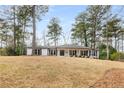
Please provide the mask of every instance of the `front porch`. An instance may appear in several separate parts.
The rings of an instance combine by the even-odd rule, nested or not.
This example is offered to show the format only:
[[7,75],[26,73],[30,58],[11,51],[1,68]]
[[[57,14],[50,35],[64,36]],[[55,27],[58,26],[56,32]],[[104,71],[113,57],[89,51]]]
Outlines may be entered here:
[[95,58],[99,58],[99,51],[97,50],[91,50],[90,48],[90,50],[76,49],[58,49],[57,52],[57,56],[64,56],[77,57],[82,57],[89,58],[90,57]]

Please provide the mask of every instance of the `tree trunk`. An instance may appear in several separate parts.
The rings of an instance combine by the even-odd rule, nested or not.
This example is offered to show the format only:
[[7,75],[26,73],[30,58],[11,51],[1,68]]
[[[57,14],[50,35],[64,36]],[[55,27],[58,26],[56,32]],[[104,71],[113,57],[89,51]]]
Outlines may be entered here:
[[122,33],[122,53],[123,51],[123,31]]
[[83,44],[83,38],[81,36],[80,41],[82,47]]
[[33,26],[33,33],[32,46],[32,55],[35,55],[36,42],[36,26],[35,13],[35,5],[33,5],[32,10],[32,14]]
[[6,38],[5,43],[7,48],[7,44],[8,36],[6,32]]
[[95,49],[96,44],[95,44],[96,32],[96,26],[93,26],[95,27],[91,30],[93,30],[92,39],[92,48]]
[[24,55],[25,43],[25,28],[26,22],[24,22],[23,27],[23,44],[22,51],[22,55]]
[[14,55],[16,55],[16,35],[15,24],[16,26],[15,19],[15,5],[13,8],[14,13],[13,18],[14,16],[13,20],[14,26],[13,30],[14,38]]
[[2,41],[3,41],[1,37],[1,50],[3,46],[2,43],[3,45]]
[[57,42],[58,41],[54,40],[54,46],[56,47]]
[[[90,39],[91,45],[91,50],[93,47],[93,33],[90,33],[91,37],[91,41]],[[93,29],[92,30],[93,32]]]
[[106,44],[107,54],[107,60],[109,60],[109,43],[108,45],[109,39],[107,35],[106,41],[107,45]]
[[44,46],[46,46],[46,40],[45,35],[46,35],[44,30],[43,34]]
[[86,30],[84,32],[85,43],[85,47],[88,47],[87,37]]
[[92,48],[95,49],[96,45],[96,40],[95,42],[96,34],[96,30],[94,28],[93,37],[93,44]]
[[119,50],[120,47],[119,42],[119,38],[117,42],[118,44],[118,53],[120,49]]
[[115,49],[117,49],[117,44],[116,35],[115,38]]
[[0,54],[2,57],[2,37],[1,40],[1,47]]
[[94,30],[93,35],[93,45],[94,43],[93,47],[95,50],[96,46],[96,37],[97,25],[98,27],[97,22],[97,17],[95,21],[94,23],[95,23],[94,28],[93,32]]
[[120,48],[119,40],[119,38],[117,44],[118,42],[118,46],[119,58],[118,60],[120,61],[120,51],[119,46]]

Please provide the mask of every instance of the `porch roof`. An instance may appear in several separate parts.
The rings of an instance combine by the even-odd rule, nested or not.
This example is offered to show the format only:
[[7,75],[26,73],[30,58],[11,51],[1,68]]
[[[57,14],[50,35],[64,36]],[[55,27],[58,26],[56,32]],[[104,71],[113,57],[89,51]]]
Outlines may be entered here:
[[[58,46],[54,47],[56,46],[41,46],[35,48],[37,49],[82,49],[93,50],[89,47],[86,47],[78,45],[66,44],[67,45],[62,45]],[[29,48],[33,48],[31,47],[26,47]],[[99,49],[94,49],[97,50]]]

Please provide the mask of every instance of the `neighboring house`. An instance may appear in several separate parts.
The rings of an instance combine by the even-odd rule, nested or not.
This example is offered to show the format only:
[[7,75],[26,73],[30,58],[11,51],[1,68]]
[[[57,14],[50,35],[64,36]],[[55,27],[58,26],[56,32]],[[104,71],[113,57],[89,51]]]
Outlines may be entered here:
[[[63,45],[61,46],[56,46],[58,47],[50,46],[45,46],[37,47],[35,50],[35,55],[50,56],[67,56],[74,57],[72,56],[79,57],[88,57],[99,58],[99,50],[97,49],[93,49],[86,47],[84,47],[76,45]],[[27,50],[27,55],[30,55],[28,56],[32,55],[32,47],[28,47]]]

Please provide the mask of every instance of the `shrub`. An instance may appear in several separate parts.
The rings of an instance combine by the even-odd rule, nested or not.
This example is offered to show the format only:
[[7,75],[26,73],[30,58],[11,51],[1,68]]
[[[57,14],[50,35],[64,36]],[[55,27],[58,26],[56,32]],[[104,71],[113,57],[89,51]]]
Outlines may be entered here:
[[101,59],[106,59],[106,57],[107,53],[105,52],[100,52],[99,57]]
[[[101,44],[99,48],[99,58],[102,59],[106,59],[107,58],[106,45],[105,44]],[[117,53],[116,49],[111,46],[109,46],[109,58],[112,59],[110,58],[113,53]]]
[[15,55],[14,50],[14,48],[12,47],[7,47],[6,50],[6,54],[9,56]]
[[0,55],[4,56],[8,54],[6,54],[6,49],[4,48],[0,48]]
[[116,52],[118,53],[115,53],[111,54],[110,59],[112,60],[116,60],[117,61],[120,57],[120,53]]
[[116,61],[120,60],[124,60],[124,53],[116,52],[117,53],[113,53],[110,57],[111,60],[115,60]]
[[124,53],[121,53],[120,55],[120,59],[124,59]]

